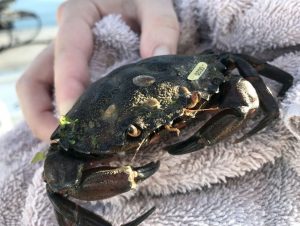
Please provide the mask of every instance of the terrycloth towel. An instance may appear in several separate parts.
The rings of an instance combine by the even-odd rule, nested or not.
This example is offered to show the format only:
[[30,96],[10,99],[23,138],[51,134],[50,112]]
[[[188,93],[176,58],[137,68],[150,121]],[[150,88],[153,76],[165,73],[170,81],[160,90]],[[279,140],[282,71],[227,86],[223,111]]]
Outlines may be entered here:
[[[281,116],[264,130],[241,143],[233,144],[234,140],[243,133],[236,134],[227,140],[214,146],[205,148],[197,152],[180,156],[172,156],[159,150],[156,151],[161,157],[161,167],[156,174],[144,182],[134,191],[102,201],[82,204],[106,218],[117,225],[128,221],[155,205],[157,209],[142,225],[268,225],[273,226],[300,225],[300,102],[300,53],[298,49],[300,42],[300,0],[239,0],[229,1],[179,0],[174,2],[181,25],[181,35],[179,47],[179,54],[197,53],[208,47],[224,51],[251,53],[259,57],[266,57],[273,64],[292,74],[295,79],[294,84],[280,104]],[[48,146],[34,139],[25,123],[21,124],[0,139],[0,166],[1,172],[0,201],[0,225],[57,225],[51,205],[45,194],[45,185],[41,178],[42,164],[30,165],[32,155]],[[138,53],[139,37],[124,24],[119,16],[111,15],[103,19],[95,25],[95,50],[91,62],[92,80],[96,80],[118,66],[135,61],[139,58]],[[267,84],[276,92],[280,86],[266,79]],[[256,122],[249,122],[250,126]]]

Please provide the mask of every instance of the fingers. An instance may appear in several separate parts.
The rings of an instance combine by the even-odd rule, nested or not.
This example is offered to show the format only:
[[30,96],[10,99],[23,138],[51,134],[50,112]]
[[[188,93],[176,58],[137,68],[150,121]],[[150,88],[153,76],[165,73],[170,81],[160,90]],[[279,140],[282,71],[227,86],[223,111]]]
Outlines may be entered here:
[[142,57],[148,57],[156,55],[175,54],[177,49],[177,45],[179,36],[179,25],[177,17],[171,0],[154,0],[150,1],[136,0],[137,4],[138,18],[141,24],[141,42],[140,51]]
[[[129,14],[122,11],[130,9],[132,13],[132,7],[123,7],[123,0],[116,0],[112,1],[102,0],[74,0],[63,3],[58,10],[57,17],[59,24],[59,29],[56,40],[55,51],[55,94],[58,110],[61,115],[66,114],[85,89],[89,82],[89,76],[88,63],[92,53],[93,43],[92,28],[95,22],[99,20],[101,17],[110,13],[118,13],[122,14],[124,19],[129,23],[134,24],[132,18]],[[128,6],[132,5],[130,0],[127,5]]]
[[55,95],[58,109],[60,114],[65,114],[71,107],[87,86],[89,82],[88,62],[92,54],[93,40],[91,29],[95,21],[99,20],[101,16],[99,10],[92,1],[69,1],[62,6],[58,12],[59,26],[59,30],[56,38],[55,47],[55,78],[54,82],[55,86]]
[[57,120],[53,114],[52,94],[53,84],[53,54],[54,50],[53,45],[51,45],[39,54],[23,75],[18,81],[16,87],[17,93],[22,111],[23,111],[24,117],[35,136],[45,141],[49,141],[50,136],[53,131],[57,126]]
[[106,15],[110,13],[121,13],[124,19],[133,26],[134,22],[134,18],[139,20],[142,26],[141,49],[141,53],[142,57],[148,57],[153,55],[172,54],[176,53],[176,49],[179,35],[179,28],[177,18],[171,0],[158,0],[148,1],[140,0],[132,1],[117,0],[113,1],[97,0],[74,0],[66,3],[58,10],[59,30],[56,41],[55,52],[55,92],[59,114],[65,114],[71,107],[86,87],[89,81],[88,66],[88,62],[92,53],[93,39],[91,29],[94,23],[101,18],[102,15]]
[[41,53],[24,74],[17,84],[17,91],[25,118],[29,125],[35,135],[43,140],[49,140],[50,135],[57,125],[57,120],[53,115],[53,109],[52,104],[53,100],[52,89],[55,87],[54,91],[58,110],[60,114],[66,114],[88,85],[89,81],[89,76],[88,63],[92,54],[93,44],[92,27],[101,17],[111,13],[121,14],[124,20],[134,29],[139,23],[141,26],[141,56],[146,57],[165,54],[176,54],[179,31],[179,27],[176,15],[171,0],[116,0],[112,1],[106,0],[72,0],[62,4],[57,13],[57,17],[59,25],[59,30],[55,42],[55,46],[52,45]]

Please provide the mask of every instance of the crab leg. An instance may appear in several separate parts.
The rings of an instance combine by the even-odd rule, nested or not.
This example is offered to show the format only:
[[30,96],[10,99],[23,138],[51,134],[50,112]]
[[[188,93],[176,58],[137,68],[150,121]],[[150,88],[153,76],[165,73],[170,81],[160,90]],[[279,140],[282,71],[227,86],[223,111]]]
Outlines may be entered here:
[[243,117],[240,112],[234,109],[225,109],[215,115],[207,121],[203,127],[191,137],[184,141],[167,147],[166,149],[170,154],[175,155],[179,155],[188,153],[196,151],[207,146],[212,145],[227,137],[237,130],[241,126],[243,121]]
[[154,212],[156,208],[154,207],[153,207],[147,211],[137,218],[132,221],[121,225],[122,226],[136,226],[140,224]]
[[293,76],[292,76],[288,73],[274,66],[267,63],[262,60],[246,55],[242,54],[236,54],[234,55],[245,60],[251,64],[256,70],[258,73],[268,78],[276,81],[282,84],[283,85],[279,93],[278,92],[278,96],[283,96],[290,87],[292,86],[293,82]]
[[[254,58],[250,56],[239,54],[230,54],[226,53],[221,55],[220,60],[224,65],[231,70],[237,68],[241,76],[245,79],[250,82],[255,89],[260,102],[260,106],[266,115],[257,125],[243,136],[235,141],[240,142],[256,133],[264,128],[279,116],[279,107],[271,92],[265,84],[259,74],[259,73],[282,84],[283,85],[278,95],[283,96],[293,83],[293,77],[289,74],[276,67]],[[213,116],[200,130],[187,140],[170,146],[166,148],[170,154],[183,154],[199,150],[204,147],[218,142],[239,129],[245,117],[256,111],[255,102],[249,101],[246,105],[247,110],[242,112],[238,105],[244,106],[246,99],[241,99],[239,104],[235,104],[237,96],[244,96],[248,94],[243,93],[243,87],[239,87],[239,82],[234,83],[228,82],[231,87],[237,87],[235,93],[225,93],[225,101],[221,104],[224,110]],[[224,109],[226,108],[232,108],[230,110]],[[227,90],[231,89],[229,86]],[[223,87],[225,91],[227,89]],[[253,95],[250,99],[253,99]]]
[[113,225],[99,216],[88,210],[83,208],[75,203],[71,201],[59,194],[52,192],[48,185],[47,188],[47,194],[54,208],[57,218],[58,222],[60,226],[74,225],[81,226],[110,226]]
[[253,135],[259,131],[264,128],[279,116],[279,108],[277,103],[272,94],[263,81],[253,66],[247,61],[237,56],[234,58],[236,66],[238,69],[241,76],[242,76],[251,83],[256,90],[257,93],[260,101],[260,105],[266,115],[257,125],[246,134],[242,137],[237,140],[237,142],[239,142]]
[[[77,226],[112,226],[112,224],[104,219],[98,215],[90,211],[71,201],[61,195],[52,192],[47,185],[47,194],[54,208],[57,219],[60,226],[76,225]],[[155,207],[153,207],[147,211],[137,218],[132,221],[121,225],[124,226],[134,226],[138,225],[154,212]]]
[[[255,96],[248,96],[251,98],[240,99],[238,104],[235,97],[249,95],[242,90],[248,90],[238,81],[234,82],[234,80],[230,79],[231,80],[224,84],[223,90],[231,90],[231,87],[236,87],[235,91],[221,94],[221,100],[223,95],[224,97],[223,102],[221,101],[220,105],[224,110],[215,115],[197,132],[191,137],[185,141],[172,145],[166,148],[170,154],[183,154],[199,150],[204,147],[218,142],[236,131],[242,124],[245,117],[256,111],[256,103]],[[277,81],[284,85],[279,93],[281,97],[292,84],[293,78],[291,75],[275,67],[246,55],[238,55],[226,53],[222,55],[220,59],[222,63],[232,70],[237,68],[241,76],[249,82],[255,89],[260,102],[260,106],[266,115],[256,126],[235,142],[239,142],[253,135],[264,128],[279,116],[279,108],[277,103],[272,94],[263,81],[258,72],[267,77]],[[244,106],[249,110],[244,111],[238,108],[240,106]],[[249,101],[247,103],[247,99],[254,99],[254,102]],[[224,87],[229,84],[229,87]]]

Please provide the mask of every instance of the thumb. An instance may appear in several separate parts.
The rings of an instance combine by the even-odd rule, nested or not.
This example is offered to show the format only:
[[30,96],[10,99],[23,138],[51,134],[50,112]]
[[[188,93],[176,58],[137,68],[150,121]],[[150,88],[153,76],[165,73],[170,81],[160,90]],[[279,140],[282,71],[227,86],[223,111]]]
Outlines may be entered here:
[[141,42],[140,50],[142,58],[158,55],[176,54],[179,35],[179,25],[177,17],[171,0],[154,0],[152,1],[139,1],[137,4],[137,14],[139,20],[141,24]]

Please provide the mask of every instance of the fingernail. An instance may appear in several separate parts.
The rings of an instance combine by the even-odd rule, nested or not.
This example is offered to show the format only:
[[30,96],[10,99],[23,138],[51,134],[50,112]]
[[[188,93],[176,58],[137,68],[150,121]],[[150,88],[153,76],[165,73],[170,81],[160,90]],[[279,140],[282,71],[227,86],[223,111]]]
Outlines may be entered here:
[[164,46],[158,46],[158,47],[154,49],[153,54],[153,56],[167,55],[172,53],[171,52],[168,47]]

